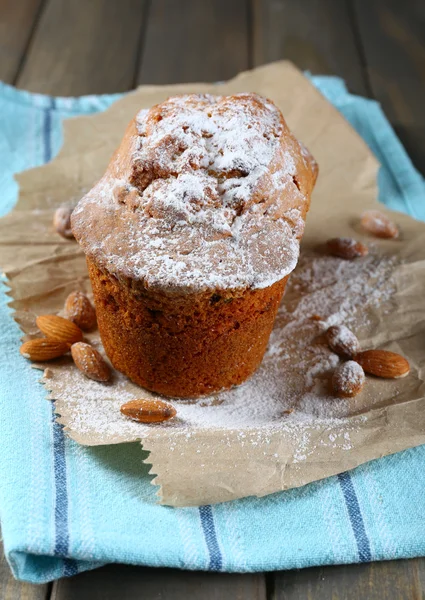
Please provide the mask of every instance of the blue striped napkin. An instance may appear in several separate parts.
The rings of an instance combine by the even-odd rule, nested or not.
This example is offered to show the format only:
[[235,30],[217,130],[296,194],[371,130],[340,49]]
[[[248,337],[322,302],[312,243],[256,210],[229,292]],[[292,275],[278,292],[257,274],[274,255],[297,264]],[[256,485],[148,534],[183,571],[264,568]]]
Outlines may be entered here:
[[[417,556],[425,554],[425,520],[423,516],[423,499],[425,495],[425,446],[414,448],[364,465],[352,471],[296,489],[261,498],[249,498],[214,506],[175,508],[159,506],[138,444],[88,448],[80,446],[64,436],[61,427],[55,423],[53,409],[37,381],[39,377],[18,354],[20,331],[11,317],[4,293],[0,305],[0,512],[6,556],[15,576],[24,580],[40,583],[112,562],[221,571],[259,571]],[[2,84],[0,88],[0,185],[1,189],[0,210],[3,215],[13,207],[18,191],[12,173],[43,164],[56,154],[62,143],[62,120],[72,116],[96,112],[109,106],[118,96],[87,97],[76,99],[54,98],[26,93]],[[349,95],[342,80],[329,77],[312,77],[313,84],[340,110],[367,142],[382,164],[379,176],[380,199],[389,206],[425,220],[425,181],[415,170],[376,102]]]

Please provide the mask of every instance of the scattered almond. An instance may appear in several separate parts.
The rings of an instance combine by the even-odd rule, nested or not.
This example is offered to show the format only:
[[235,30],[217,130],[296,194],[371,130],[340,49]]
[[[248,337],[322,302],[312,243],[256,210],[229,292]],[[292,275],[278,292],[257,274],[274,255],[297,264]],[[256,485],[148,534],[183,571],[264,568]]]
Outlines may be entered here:
[[326,340],[331,350],[343,358],[352,358],[360,351],[360,346],[357,338],[351,330],[344,325],[338,325],[332,326],[326,331]]
[[69,320],[55,315],[43,315],[37,317],[36,322],[37,326],[48,338],[69,343],[70,344],[81,341],[83,338],[83,334],[80,328],[75,324]]
[[314,321],[319,321],[323,320],[321,316],[317,314],[312,314],[309,318]]
[[351,238],[331,238],[326,243],[327,247],[330,253],[334,256],[346,259],[352,259],[365,256],[368,254],[368,248],[363,243]]
[[378,377],[389,378],[400,378],[408,375],[410,371],[410,366],[407,360],[399,354],[385,350],[375,349],[371,349],[360,353],[355,356],[354,359],[363,369],[367,373]]
[[282,416],[290,415],[291,414],[294,412],[294,408],[290,408],[282,411]]
[[45,338],[37,338],[23,343],[20,349],[20,353],[26,358],[32,361],[39,362],[48,361],[61,356],[69,351],[69,345],[62,341],[58,341]]
[[335,370],[332,379],[332,386],[334,394],[338,397],[342,398],[355,397],[362,389],[365,382],[365,376],[363,368],[355,361],[350,360],[339,365]]
[[364,212],[361,218],[361,224],[364,229],[376,237],[390,239],[399,237],[399,231],[397,226],[384,214],[377,210],[371,210]]
[[65,304],[65,311],[67,318],[83,330],[88,331],[94,328],[96,321],[96,315],[95,310],[86,295],[80,291],[75,291],[68,295]]
[[121,413],[139,422],[146,423],[156,423],[165,421],[175,416],[176,412],[175,408],[170,404],[157,399],[135,399],[123,404],[120,409]]
[[60,235],[65,238],[70,239],[74,238],[71,227],[71,217],[73,210],[73,208],[69,206],[60,206],[55,212],[53,220],[53,225],[56,232]]
[[82,373],[89,378],[96,381],[103,382],[109,381],[111,375],[111,371],[109,366],[98,351],[89,344],[83,342],[79,342],[71,345],[71,354],[75,364]]

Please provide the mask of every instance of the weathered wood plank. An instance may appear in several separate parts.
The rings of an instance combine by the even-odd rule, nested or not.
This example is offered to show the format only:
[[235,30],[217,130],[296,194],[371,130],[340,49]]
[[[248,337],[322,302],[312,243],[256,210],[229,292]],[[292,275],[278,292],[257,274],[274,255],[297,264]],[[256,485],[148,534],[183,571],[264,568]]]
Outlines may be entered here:
[[255,66],[283,58],[291,60],[301,69],[310,71],[317,74],[332,74],[344,77],[350,90],[357,94],[367,95],[368,91],[354,32],[349,8],[346,2],[339,0],[253,0],[253,54]]
[[314,568],[297,571],[280,572],[275,575],[274,584],[274,590],[271,595],[272,600],[303,600],[307,599],[322,600],[357,600],[361,599],[374,600],[405,600],[420,599],[425,597],[425,559],[378,562],[366,564],[333,566],[320,568]]
[[172,569],[152,569],[119,565],[110,565],[97,570],[80,574],[70,579],[62,579],[54,583],[51,600],[134,600],[138,598],[145,600],[216,600],[266,600],[265,580],[263,574],[234,574],[191,572]]
[[367,2],[360,0],[353,0],[354,11],[357,21],[369,81],[374,96],[379,101],[416,165],[421,171],[425,172],[425,3],[421,0],[371,0]]
[[58,95],[74,95],[104,93],[125,91],[133,87],[137,66],[140,38],[146,4],[146,0],[121,0],[115,3],[108,0],[48,0],[29,48],[26,60],[17,82],[19,87],[33,91]]
[[15,580],[12,575],[9,567],[4,556],[2,544],[0,542],[0,600],[46,600],[48,596],[48,592],[49,586],[45,585],[33,585],[26,583],[22,583]]
[[43,0],[0,0],[0,79],[9,83],[13,83],[18,72],[22,61],[38,15],[43,4]]
[[151,4],[144,42],[142,57],[138,79],[138,83],[147,83],[160,84],[193,81],[215,81],[228,79],[249,67],[249,49],[248,2],[244,0],[215,0],[211,2],[201,2],[197,0],[155,0]]

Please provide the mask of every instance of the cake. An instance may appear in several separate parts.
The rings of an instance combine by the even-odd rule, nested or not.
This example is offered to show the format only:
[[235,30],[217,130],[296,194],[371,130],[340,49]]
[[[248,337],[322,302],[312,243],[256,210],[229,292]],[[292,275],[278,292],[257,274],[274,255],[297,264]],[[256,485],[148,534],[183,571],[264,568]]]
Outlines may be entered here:
[[261,362],[288,277],[296,266],[311,194],[317,175],[317,165],[309,152],[290,132],[279,109],[271,101],[253,93],[242,93],[231,96],[191,95],[172,97],[148,110],[141,110],[131,122],[103,177],[79,202],[72,215],[72,231],[85,252],[93,291],[100,334],[104,348],[114,367],[144,388],[171,397],[191,398],[213,393],[240,384],[253,373]]

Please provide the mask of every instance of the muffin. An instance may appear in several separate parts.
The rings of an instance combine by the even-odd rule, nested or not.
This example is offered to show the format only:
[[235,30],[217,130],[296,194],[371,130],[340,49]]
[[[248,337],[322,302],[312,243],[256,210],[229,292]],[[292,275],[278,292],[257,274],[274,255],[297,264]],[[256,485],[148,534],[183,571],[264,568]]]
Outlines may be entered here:
[[114,367],[144,388],[172,397],[198,397],[240,384],[252,374],[261,362],[288,277],[296,265],[311,193],[317,176],[317,165],[308,151],[291,134],[280,111],[271,101],[251,92],[225,97],[206,95],[175,96],[149,110],[141,110],[131,122],[103,177],[79,203],[71,216],[73,233],[85,252],[94,295],[99,329],[104,348]]

